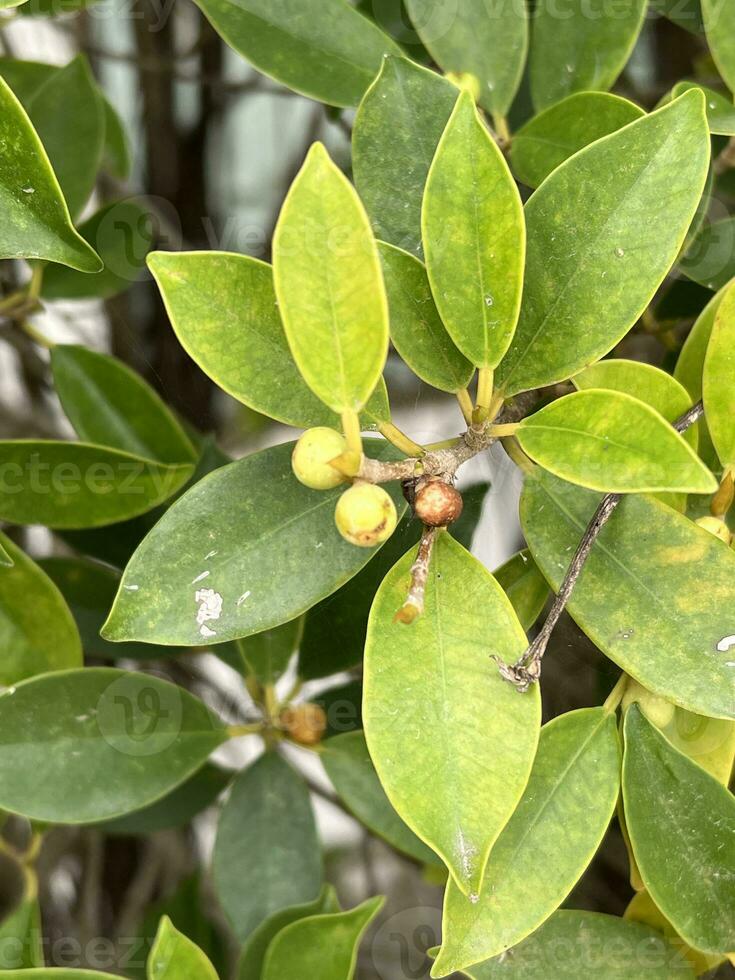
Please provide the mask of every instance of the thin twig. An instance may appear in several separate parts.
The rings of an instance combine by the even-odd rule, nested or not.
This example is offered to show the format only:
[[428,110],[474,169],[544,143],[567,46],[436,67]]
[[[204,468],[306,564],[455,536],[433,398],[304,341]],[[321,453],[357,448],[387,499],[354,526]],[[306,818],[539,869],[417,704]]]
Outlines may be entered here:
[[[542,660],[552,633],[572,593],[586,561],[599,534],[614,512],[622,498],[622,494],[612,493],[603,497],[586,529],[567,571],[545,622],[538,635],[515,664],[509,665],[494,656],[501,676],[516,687],[520,693],[526,692],[533,683],[539,680]],[[701,400],[672,424],[680,434],[685,431],[705,414]]]
[[394,621],[409,624],[423,613],[426,588],[434,543],[440,528],[425,526],[422,535],[416,558],[411,568],[411,584],[407,598],[402,607],[395,614]]

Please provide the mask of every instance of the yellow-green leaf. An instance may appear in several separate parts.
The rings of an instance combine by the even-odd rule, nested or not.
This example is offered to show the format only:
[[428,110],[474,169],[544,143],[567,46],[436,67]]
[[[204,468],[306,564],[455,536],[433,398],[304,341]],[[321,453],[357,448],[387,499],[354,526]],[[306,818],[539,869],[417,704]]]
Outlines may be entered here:
[[272,941],[265,958],[262,980],[302,980],[309,977],[321,980],[353,980],[357,961],[358,946],[366,929],[383,904],[383,898],[372,898],[348,912],[318,915],[301,919],[285,927]]
[[508,352],[496,371],[497,384],[508,395],[567,379],[611,350],[643,313],[676,258],[698,206],[708,173],[710,140],[701,92],[688,92],[669,105],[586,147],[557,168],[531,197],[525,208],[528,237],[525,290],[519,323]]
[[682,437],[657,411],[638,399],[618,391],[588,388],[558,399],[522,421],[515,434],[524,451],[546,469],[565,480],[596,490],[627,493],[678,491],[697,493],[713,493],[717,488],[717,481]]
[[290,190],[279,217],[273,243],[275,288],[288,342],[299,370],[312,391],[335,412],[358,411],[364,406],[380,379],[387,354],[389,315],[378,251],[367,216],[352,186],[330,158],[322,144],[315,143]]
[[646,113],[633,103],[616,95],[593,92],[581,92],[572,95],[551,106],[529,120],[513,137],[510,157],[516,176],[529,187],[537,188],[549,174],[571,156],[591,143],[642,117]]
[[202,950],[182,933],[176,929],[168,916],[163,916],[147,962],[147,980],[217,980],[217,975],[211,963]]
[[732,887],[735,870],[735,799],[723,785],[671,746],[634,703],[627,712],[625,719],[625,749],[623,769],[623,791],[628,831],[643,882],[658,907],[689,945],[704,952],[725,954],[735,948],[735,892]]
[[94,251],[74,229],[59,183],[39,138],[19,102],[5,81],[0,78],[0,200],[4,217],[0,240],[0,258],[38,258],[60,263],[83,272],[98,272],[102,267],[101,261]]
[[[567,606],[571,615],[600,650],[650,690],[694,712],[712,717],[735,718],[735,660],[725,641],[735,632],[735,551],[658,500],[645,496],[631,495],[624,498],[597,539]],[[526,480],[521,503],[521,519],[531,552],[553,589],[558,589],[574,552],[601,499],[600,495],[566,484],[540,469]]]
[[491,368],[498,364],[509,345],[518,319],[521,299],[525,253],[525,228],[521,198],[502,153],[480,119],[471,95],[462,92],[437,149],[427,180],[422,215],[422,229],[428,276],[439,313],[456,345],[469,360],[478,367]]
[[707,348],[703,372],[703,397],[706,417],[711,438],[721,463],[726,467],[735,466],[735,288],[731,285],[725,294],[718,308]]
[[389,801],[408,826],[442,858],[463,893],[478,893],[488,853],[513,811],[527,782],[539,734],[539,694],[536,686],[522,696],[501,679],[491,655],[513,662],[522,654],[527,642],[507,596],[485,568],[447,534],[442,532],[436,541],[426,592],[425,612],[410,626],[394,622],[395,613],[405,601],[415,550],[404,556],[387,576],[376,596],[370,618],[365,656],[363,717],[368,748]]
[[605,834],[617,802],[620,780],[620,759],[615,718],[599,707],[562,714],[542,728],[538,751],[524,795],[491,852],[478,902],[473,903],[450,881],[445,895],[442,948],[431,975],[440,977],[497,955],[526,938],[556,910],[587,867]]
[[[581,372],[571,380],[579,390],[596,389],[609,389],[631,395],[654,409],[668,422],[672,423],[687,411],[692,405],[692,400],[687,391],[676,379],[659,368],[644,362],[613,358],[603,360]],[[670,493],[659,495],[664,501],[682,512],[686,505],[686,495]],[[695,451],[698,445],[698,428],[691,425],[682,436]]]
[[420,260],[409,253],[381,241],[379,247],[390,312],[390,328],[391,338],[399,354],[415,374],[425,382],[441,390],[453,393],[466,388],[474,373],[474,367],[458,349],[444,326],[433,298],[426,270]]

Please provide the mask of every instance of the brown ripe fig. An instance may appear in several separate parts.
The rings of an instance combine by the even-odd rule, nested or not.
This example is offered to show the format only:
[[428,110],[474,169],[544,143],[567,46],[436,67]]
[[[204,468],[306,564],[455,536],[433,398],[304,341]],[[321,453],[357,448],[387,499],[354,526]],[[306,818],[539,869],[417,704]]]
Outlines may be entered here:
[[281,727],[293,740],[303,745],[314,745],[320,742],[327,728],[327,718],[325,712],[319,705],[312,703],[303,703],[285,708],[280,714],[279,719]]
[[445,527],[453,523],[460,517],[463,507],[463,500],[461,495],[455,487],[440,480],[430,480],[419,486],[416,492],[414,502],[414,511],[417,517],[426,525],[434,527]]

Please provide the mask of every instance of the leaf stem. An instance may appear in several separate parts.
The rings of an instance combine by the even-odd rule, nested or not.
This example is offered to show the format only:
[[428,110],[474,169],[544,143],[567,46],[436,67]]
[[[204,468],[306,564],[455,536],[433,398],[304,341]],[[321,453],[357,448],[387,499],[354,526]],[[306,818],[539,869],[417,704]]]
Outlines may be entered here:
[[[568,568],[547,618],[535,639],[515,664],[509,665],[494,657],[502,677],[514,685],[520,693],[526,692],[531,684],[538,681],[541,673],[541,663],[551,635],[572,593],[586,561],[599,534],[612,515],[622,499],[623,494],[608,494],[603,497],[586,529]],[[704,415],[703,405],[701,400],[672,424],[675,430],[681,434]]]
[[499,113],[492,113],[493,126],[499,141],[504,150],[511,142],[512,137],[506,116]]
[[467,425],[472,425],[473,406],[471,396],[466,388],[458,391],[456,394],[457,399],[464,418]]
[[617,681],[604,703],[603,708],[606,715],[614,714],[622,700],[628,685],[629,677],[624,671]]
[[481,418],[477,416],[477,411],[473,417],[477,421],[483,421],[487,418],[492,400],[494,372],[491,368],[480,368],[478,374],[478,383],[476,401],[476,408],[479,413],[484,413]]
[[519,427],[520,423],[508,423],[504,424],[490,425],[488,432],[492,437],[501,439],[514,435]]
[[27,320],[21,320],[19,325],[23,332],[38,345],[49,350],[53,349],[57,345],[43,334]]
[[257,723],[228,726],[226,730],[229,738],[234,738],[254,734],[259,734],[263,732],[265,726],[263,722],[255,722]]
[[379,432],[399,450],[409,456],[415,456],[420,457],[424,455],[425,449],[400,430],[392,422],[384,422],[379,425]]
[[342,412],[341,418],[343,431],[345,438],[348,452],[353,452],[361,455],[363,451],[360,423],[358,414],[352,410],[346,410]]

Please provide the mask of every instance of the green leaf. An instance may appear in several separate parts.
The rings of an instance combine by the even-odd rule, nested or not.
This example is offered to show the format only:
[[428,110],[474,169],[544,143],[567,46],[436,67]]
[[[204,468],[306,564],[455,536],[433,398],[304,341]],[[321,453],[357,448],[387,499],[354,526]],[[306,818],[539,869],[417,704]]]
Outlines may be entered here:
[[365,95],[356,114],[353,132],[353,165],[354,181],[378,238],[421,257],[423,253],[421,234],[421,212],[425,183],[437,146],[457,100],[457,87],[435,73],[403,58],[388,57],[384,61],[379,75]]
[[549,587],[528,550],[524,549],[516,554],[494,571],[493,575],[506,593],[524,630],[529,631],[542,612],[549,595]]
[[321,980],[353,980],[357,959],[357,949],[364,932],[383,904],[383,898],[372,898],[348,912],[320,915],[301,919],[287,926],[275,937],[266,955],[262,980],[302,980],[306,977],[317,977]]
[[79,55],[66,66],[57,70],[33,93],[27,104],[28,114],[47,152],[72,217],[77,218],[91,195],[101,164],[104,145],[105,121],[103,102],[86,58]]
[[[37,969],[7,970],[0,973],[4,980],[119,980],[119,976],[89,970],[41,967]],[[38,0],[32,0],[35,4]]]
[[[662,370],[644,362],[621,359],[606,359],[586,369],[571,380],[579,390],[596,389],[607,389],[631,395],[654,409],[668,422],[672,423],[687,411],[692,405],[692,400],[684,387],[674,378]],[[670,493],[659,495],[662,500],[682,512],[686,506],[686,495]],[[696,451],[698,444],[698,428],[692,425],[683,435],[684,440]]]
[[182,652],[182,648],[161,647],[143,643],[128,643],[112,644],[100,637],[99,632],[107,617],[120,585],[121,573],[108,565],[84,557],[65,557],[57,556],[39,560],[39,566],[60,591],[75,620],[86,656],[111,660],[123,659],[146,660],[155,660]]
[[0,698],[0,808],[41,821],[72,824],[96,822],[134,811],[156,801],[192,775],[227,737],[223,726],[203,704],[185,690],[153,676],[106,668],[87,668],[43,675],[10,688]]
[[14,563],[12,558],[1,542],[0,543],[0,567],[12,567]]
[[[217,636],[217,642],[248,636],[292,620],[353,577],[377,551],[349,545],[337,531],[334,520],[334,506],[343,489],[312,491],[298,482],[291,472],[292,442],[251,455],[221,468],[199,482],[171,506],[140,545],[124,572],[122,585],[102,634],[113,641],[136,639],[168,645],[206,646]],[[390,488],[399,515],[406,511],[399,487]]]
[[546,177],[567,159],[591,143],[618,130],[645,115],[642,109],[626,99],[606,93],[580,92],[566,98],[538,114],[521,127],[513,137],[510,158],[517,178],[531,188],[537,188]]
[[507,114],[521,81],[528,48],[528,22],[525,5],[509,0],[502,0],[489,6],[485,0],[461,0],[450,5],[443,0],[406,0],[407,10],[419,36],[432,56],[445,72],[470,73],[479,81],[479,103],[489,112],[503,116]]
[[696,763],[726,787],[729,783],[735,757],[735,722],[721,719],[710,718],[675,707],[670,722],[661,729],[667,740],[677,749]]
[[268,752],[237,777],[220,816],[213,860],[213,873],[216,892],[240,942],[244,942],[256,928],[274,912],[316,898],[321,885],[322,859],[308,789],[300,776],[278,755]]
[[521,199],[502,153],[482,122],[470,94],[462,92],[437,149],[428,177],[423,204],[422,225],[428,277],[437,307],[451,337],[465,356],[478,367],[494,368],[507,350],[517,322],[521,299],[525,253],[525,229]]
[[606,90],[612,87],[628,60],[642,28],[646,11],[646,0],[627,0],[617,6],[613,15],[604,0],[572,0],[564,5],[564,15],[560,16],[554,0],[539,0],[534,14],[532,40],[529,63],[531,93],[534,104],[539,111],[573,93],[588,90]]
[[474,373],[474,367],[460,352],[447,332],[435,304],[426,271],[419,259],[409,253],[386,243],[378,242],[389,305],[391,338],[399,354],[415,374],[423,381],[443,391],[454,393],[467,387]]
[[526,938],[559,907],[596,853],[615,810],[620,784],[620,757],[615,717],[601,708],[589,708],[562,715],[542,727],[538,751],[524,795],[491,852],[478,902],[473,904],[450,882],[445,895],[442,950],[431,974],[439,977],[497,955]]
[[[735,718],[735,671],[729,664],[733,656],[717,646],[732,633],[732,611],[735,606],[735,553],[712,535],[654,498],[633,495],[624,498],[596,540],[567,608],[573,618],[602,652],[650,690],[696,713],[722,718]],[[538,470],[525,484],[521,502],[521,521],[532,554],[553,589],[557,591],[574,552],[600,500],[600,495],[574,487]]]
[[25,112],[5,81],[0,79],[0,197],[4,212],[3,230],[0,234],[0,258],[38,258],[60,263],[83,272],[98,272],[102,266],[101,260],[73,227],[66,203],[45,151]]
[[127,289],[139,279],[145,267],[145,258],[153,242],[153,228],[148,210],[134,198],[108,204],[79,226],[80,235],[93,247],[104,263],[104,270],[93,276],[56,266],[49,267],[44,274],[41,296],[49,300],[62,299],[109,298]]
[[688,278],[713,291],[721,290],[735,275],[735,218],[726,218],[701,228],[689,244],[679,263],[679,268]]
[[146,835],[189,825],[193,819],[213,804],[224,791],[232,780],[233,773],[222,769],[210,763],[206,763],[182,784],[160,800],[142,809],[118,818],[98,824],[98,828],[107,834],[116,835]]
[[674,928],[655,904],[646,890],[636,892],[626,909],[624,915],[625,919],[645,924],[656,930],[680,950],[681,957],[690,963],[697,976],[708,974],[724,961],[724,957],[716,955],[709,955],[698,951],[687,945]]
[[392,846],[422,863],[437,864],[437,857],[404,823],[389,802],[377,776],[368,751],[363,732],[355,731],[333,737],[323,743],[320,759],[337,793],[352,812],[364,825],[382,837]]
[[735,9],[732,4],[721,0],[701,0],[702,11],[706,36],[713,59],[722,77],[732,92],[735,92]]
[[725,954],[735,948],[735,897],[731,886],[735,870],[735,799],[723,785],[672,747],[645,717],[636,704],[626,712],[623,787],[627,825],[637,864],[646,887],[658,907],[688,944],[705,952]]
[[674,23],[693,34],[702,34],[704,29],[701,5],[700,0],[651,0],[651,7]]
[[352,186],[330,158],[322,143],[315,143],[312,148],[283,205],[274,236],[273,247],[275,289],[287,339],[298,368],[312,391],[335,412],[358,411],[364,406],[380,378],[388,352],[389,316],[378,251],[366,214]]
[[7,685],[44,673],[82,666],[82,649],[79,634],[71,614],[60,592],[39,566],[28,557],[4,535],[0,535],[0,544],[13,563],[12,568],[0,569],[0,648],[4,651],[0,669],[0,684]]
[[[528,241],[525,289],[519,324],[509,350],[497,372],[497,383],[506,395],[564,380],[610,351],[643,313],[677,256],[697,208],[708,173],[710,146],[702,93],[691,92],[659,110],[586,147],[553,172],[525,206]],[[662,197],[668,202],[664,214],[661,210]],[[654,223],[657,235],[649,234]]]
[[441,857],[464,893],[478,892],[488,854],[525,788],[537,743],[540,707],[537,687],[521,696],[501,678],[491,655],[513,663],[526,648],[526,638],[503,591],[485,568],[447,534],[438,534],[426,590],[426,611],[410,626],[394,622],[395,613],[405,601],[415,549],[406,554],[389,573],[378,592],[371,613],[365,655],[363,714],[369,751],[390,802],[409,827]]
[[198,4],[214,28],[228,44],[261,72],[302,94],[333,106],[355,107],[379,70],[382,58],[387,54],[400,54],[400,49],[391,39],[344,0],[311,0],[306,4],[299,0],[197,0]]
[[546,980],[550,977],[562,976],[567,980],[587,980],[595,974],[606,980],[681,980],[692,980],[694,973],[682,959],[678,949],[652,928],[614,916],[582,911],[565,910],[557,912],[537,931],[512,951],[464,971],[471,980],[496,980],[507,977],[513,980]]
[[250,408],[290,425],[303,428],[319,425],[335,426],[335,417],[310,390],[301,377],[289,349],[278,312],[271,267],[249,256],[214,252],[154,253],[148,257],[148,265],[159,286],[171,323],[180,343],[201,368],[219,387]]
[[521,422],[515,434],[524,451],[547,470],[570,482],[606,492],[632,493],[670,491],[713,493],[717,488],[717,481],[685,440],[654,408],[623,392],[603,389],[590,389],[576,392],[556,400]]
[[[698,317],[681,351],[674,370],[674,376],[688,391],[693,403],[701,400],[703,391],[703,372],[706,353],[717,312],[726,292],[726,286],[717,295],[713,297]],[[717,465],[716,455],[705,417],[697,423],[700,455],[713,470]]]
[[42,524],[52,529],[101,527],[144,513],[170,497],[187,481],[194,469],[190,464],[166,465],[128,453],[91,444],[45,440],[0,441],[0,462],[5,482],[4,492],[0,497],[0,519],[19,524]]
[[298,647],[303,628],[303,619],[300,617],[277,627],[260,632],[237,642],[249,670],[262,685],[273,684],[286,670],[293,654]]
[[193,462],[197,454],[190,440],[171,411],[152,388],[136,373],[118,359],[77,345],[56,345],[51,352],[51,363],[55,388],[66,414],[80,439],[171,465]]
[[[38,89],[54,74],[59,71],[58,66],[46,63],[8,58],[0,58],[0,75],[5,79],[27,112],[31,100]],[[105,119],[105,149],[107,164],[114,176],[124,180],[129,177],[132,164],[128,138],[118,113],[106,97],[101,88],[97,86],[98,95],[102,100]],[[65,8],[69,3],[65,0]],[[30,10],[30,3],[26,9]]]
[[355,680],[333,687],[329,688],[318,696],[314,697],[313,701],[321,706],[327,718],[326,737],[362,729],[362,716],[361,712],[362,698],[362,680]]
[[730,286],[724,296],[717,311],[705,358],[703,376],[703,399],[710,435],[719,458],[724,467],[735,466],[735,414],[733,408],[735,401],[735,287]]
[[268,948],[273,940],[285,927],[298,920],[323,913],[332,913],[340,911],[335,892],[331,885],[325,885],[317,899],[312,902],[287,908],[273,914],[251,933],[241,952],[238,968],[238,980],[261,980],[264,961]]
[[211,963],[202,950],[183,934],[175,929],[170,919],[166,916],[162,920],[153,946],[150,952],[147,964],[147,972],[148,980],[217,980],[217,975]]
[[673,97],[677,97],[693,88],[699,88],[705,96],[707,116],[711,133],[714,135],[735,136],[735,107],[732,101],[713,89],[695,82],[683,81],[676,84],[672,90]]

